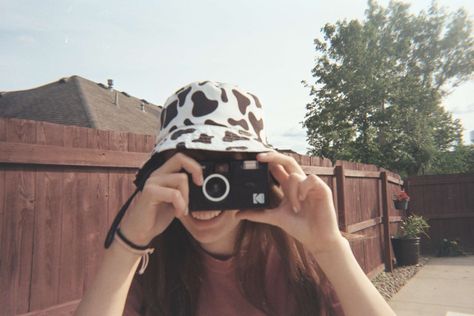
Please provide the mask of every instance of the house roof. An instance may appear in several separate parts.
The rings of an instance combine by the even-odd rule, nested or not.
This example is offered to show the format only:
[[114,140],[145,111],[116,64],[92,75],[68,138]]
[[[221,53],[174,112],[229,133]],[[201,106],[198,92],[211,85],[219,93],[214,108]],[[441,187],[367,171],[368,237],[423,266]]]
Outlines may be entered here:
[[[45,121],[68,125],[75,125],[97,129],[122,131],[143,134],[155,135],[158,131],[161,111],[161,107],[150,103],[145,100],[131,96],[125,92],[121,92],[114,89],[110,89],[105,85],[74,75],[39,87],[27,90],[6,92],[0,92],[0,117],[10,117],[33,120]],[[142,104],[144,109],[142,112]]]

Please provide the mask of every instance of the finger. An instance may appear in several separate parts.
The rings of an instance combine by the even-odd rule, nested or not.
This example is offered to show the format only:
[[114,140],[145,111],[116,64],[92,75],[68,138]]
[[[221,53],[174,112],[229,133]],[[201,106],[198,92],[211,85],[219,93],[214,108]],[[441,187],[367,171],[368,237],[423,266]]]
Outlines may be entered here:
[[269,164],[269,169],[274,178],[278,181],[279,184],[282,184],[286,182],[289,176],[287,172],[284,170],[283,166],[276,164]]
[[162,202],[168,203],[172,205],[175,211],[174,212],[176,217],[182,216],[186,215],[187,209],[187,204],[184,199],[180,191],[177,189],[161,186],[157,186],[153,185],[143,189],[147,191],[147,194],[151,194],[155,197],[157,201]]
[[317,190],[326,194],[329,194],[332,199],[332,194],[331,190],[323,180],[319,177],[313,174],[309,175],[308,175],[306,179],[300,184],[299,194],[298,199],[301,201],[305,200],[309,191],[313,190]]
[[159,167],[160,173],[173,173],[181,171],[183,169],[192,175],[193,180],[196,185],[203,185],[203,176],[202,167],[197,161],[192,158],[181,153],[177,153],[166,161],[160,169]]
[[306,175],[302,169],[296,161],[295,159],[289,156],[276,152],[269,152],[267,153],[260,153],[256,156],[258,161],[271,163],[278,164],[282,165],[287,172],[290,173],[298,173],[302,175]]
[[302,176],[298,174],[294,173],[293,173],[289,175],[287,186],[287,191],[286,193],[289,201],[292,208],[295,213],[298,213],[301,208],[301,204],[298,195],[300,183],[302,182]]
[[183,173],[173,173],[171,174],[160,175],[156,180],[156,183],[160,186],[165,187],[169,187],[177,189],[181,192],[182,197],[184,200],[186,207],[186,215],[188,214],[189,196],[189,187],[188,178],[187,174]]

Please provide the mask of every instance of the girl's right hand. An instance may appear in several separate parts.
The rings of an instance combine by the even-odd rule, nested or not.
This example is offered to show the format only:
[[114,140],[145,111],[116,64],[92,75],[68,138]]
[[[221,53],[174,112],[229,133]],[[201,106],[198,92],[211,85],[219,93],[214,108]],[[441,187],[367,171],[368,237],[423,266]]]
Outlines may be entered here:
[[120,225],[121,230],[127,238],[136,244],[141,245],[148,245],[154,237],[160,234],[167,228],[174,218],[179,218],[188,215],[188,194],[189,190],[187,174],[181,171],[183,169],[192,175],[193,181],[198,186],[203,185],[203,177],[201,165],[195,160],[181,153],[176,153],[159,168],[153,172],[147,180],[142,191],[139,191],[135,197],[137,199],[137,203],[127,211]]

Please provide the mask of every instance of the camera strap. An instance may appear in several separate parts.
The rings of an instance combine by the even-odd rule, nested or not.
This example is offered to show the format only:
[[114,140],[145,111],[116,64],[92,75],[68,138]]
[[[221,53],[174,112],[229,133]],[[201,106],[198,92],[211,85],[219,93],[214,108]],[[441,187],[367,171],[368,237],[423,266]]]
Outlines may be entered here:
[[162,163],[159,155],[155,154],[139,169],[133,182],[137,188],[133,194],[129,198],[121,208],[115,217],[107,234],[104,244],[105,249],[109,248],[112,242],[119,227],[120,223],[133,199],[139,191],[142,191],[147,180],[153,171],[157,169]]

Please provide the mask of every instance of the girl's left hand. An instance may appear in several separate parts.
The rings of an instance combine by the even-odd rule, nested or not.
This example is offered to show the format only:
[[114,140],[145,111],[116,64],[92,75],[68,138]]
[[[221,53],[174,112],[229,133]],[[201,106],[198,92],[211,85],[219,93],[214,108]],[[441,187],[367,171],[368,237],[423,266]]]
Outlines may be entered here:
[[260,153],[256,159],[261,162],[267,162],[271,173],[280,184],[285,195],[279,206],[273,209],[240,211],[237,215],[238,218],[278,226],[299,241],[314,254],[330,251],[334,248],[335,243],[341,242],[343,238],[338,228],[337,217],[332,197],[332,191],[322,179],[315,175],[306,176],[299,164],[291,157],[276,152]]

